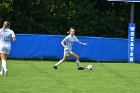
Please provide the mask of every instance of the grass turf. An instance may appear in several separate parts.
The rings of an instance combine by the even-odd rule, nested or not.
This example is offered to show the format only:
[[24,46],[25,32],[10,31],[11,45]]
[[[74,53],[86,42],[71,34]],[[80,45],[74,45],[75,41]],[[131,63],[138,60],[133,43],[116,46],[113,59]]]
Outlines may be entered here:
[[7,76],[0,76],[0,93],[139,93],[140,91],[140,65],[138,64],[117,63],[89,63],[85,62],[80,64],[85,67],[89,64],[91,64],[95,67],[93,71],[88,71],[87,69],[83,71],[78,71],[76,68],[76,64],[73,62],[66,62],[61,65],[57,70],[52,69],[52,66],[57,62],[37,61],[24,61],[12,60],[8,60],[8,65],[9,75]]

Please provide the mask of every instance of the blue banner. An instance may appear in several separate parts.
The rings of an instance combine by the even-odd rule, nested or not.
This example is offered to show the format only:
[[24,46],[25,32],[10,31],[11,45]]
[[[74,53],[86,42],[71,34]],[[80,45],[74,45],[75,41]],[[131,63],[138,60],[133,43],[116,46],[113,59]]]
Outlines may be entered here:
[[135,23],[130,23],[128,27],[128,62],[130,63],[134,63],[135,61],[135,54],[134,56],[135,52],[135,35],[136,27]]
[[[65,36],[46,35],[16,35],[17,39],[17,41],[12,43],[12,47],[11,52],[9,56],[9,58],[26,59],[32,59],[36,58],[43,59],[53,59],[60,60],[63,56],[63,48],[61,44],[61,42]],[[83,42],[87,42],[88,44],[87,46],[83,46],[76,43],[74,43],[73,48],[73,52],[77,54],[80,58],[80,60],[85,60],[96,61],[100,62],[101,61],[114,62],[112,61],[119,62],[128,62],[128,41],[127,39],[117,38],[104,38],[86,37],[78,37],[79,40]],[[140,52],[140,40],[136,40],[135,45],[135,61],[140,62],[140,56],[139,58]],[[72,58],[70,56],[68,60],[75,60]],[[133,33],[130,34],[133,36]],[[132,39],[133,41],[133,38],[129,39],[131,40]],[[129,49],[132,49],[130,46]]]

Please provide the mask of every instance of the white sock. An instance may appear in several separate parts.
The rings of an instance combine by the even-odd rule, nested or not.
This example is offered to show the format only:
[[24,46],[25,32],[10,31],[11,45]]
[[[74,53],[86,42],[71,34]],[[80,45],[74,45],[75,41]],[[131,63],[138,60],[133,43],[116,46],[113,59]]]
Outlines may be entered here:
[[76,61],[77,66],[79,69],[80,65],[80,61]]
[[4,60],[2,60],[2,66],[4,70],[5,73],[7,70],[6,65],[6,61]]
[[62,60],[59,61],[59,62],[55,64],[55,66],[59,66],[62,62]]
[[1,72],[2,74],[4,70],[2,66],[1,67]]

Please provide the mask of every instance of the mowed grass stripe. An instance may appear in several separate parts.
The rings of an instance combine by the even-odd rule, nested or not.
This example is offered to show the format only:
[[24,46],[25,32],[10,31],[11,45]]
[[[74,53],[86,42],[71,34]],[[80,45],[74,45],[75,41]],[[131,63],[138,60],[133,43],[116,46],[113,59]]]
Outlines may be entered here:
[[91,63],[85,62],[80,64],[85,67],[89,64],[91,64],[95,67],[93,71],[88,71],[87,69],[83,71],[77,71],[75,62],[66,62],[59,66],[58,70],[51,69],[56,62],[51,61],[36,61],[16,60],[8,60],[8,65],[9,75],[7,76],[0,76],[0,93],[139,93],[140,89],[140,80],[139,82],[140,74],[139,76],[140,70],[140,65],[138,64],[118,63]]

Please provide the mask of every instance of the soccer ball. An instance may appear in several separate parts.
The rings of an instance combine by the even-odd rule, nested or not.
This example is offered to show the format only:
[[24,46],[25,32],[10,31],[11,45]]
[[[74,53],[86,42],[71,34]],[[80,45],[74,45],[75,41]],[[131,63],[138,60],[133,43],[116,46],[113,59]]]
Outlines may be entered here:
[[93,70],[93,66],[92,65],[88,65],[87,68],[89,70]]

